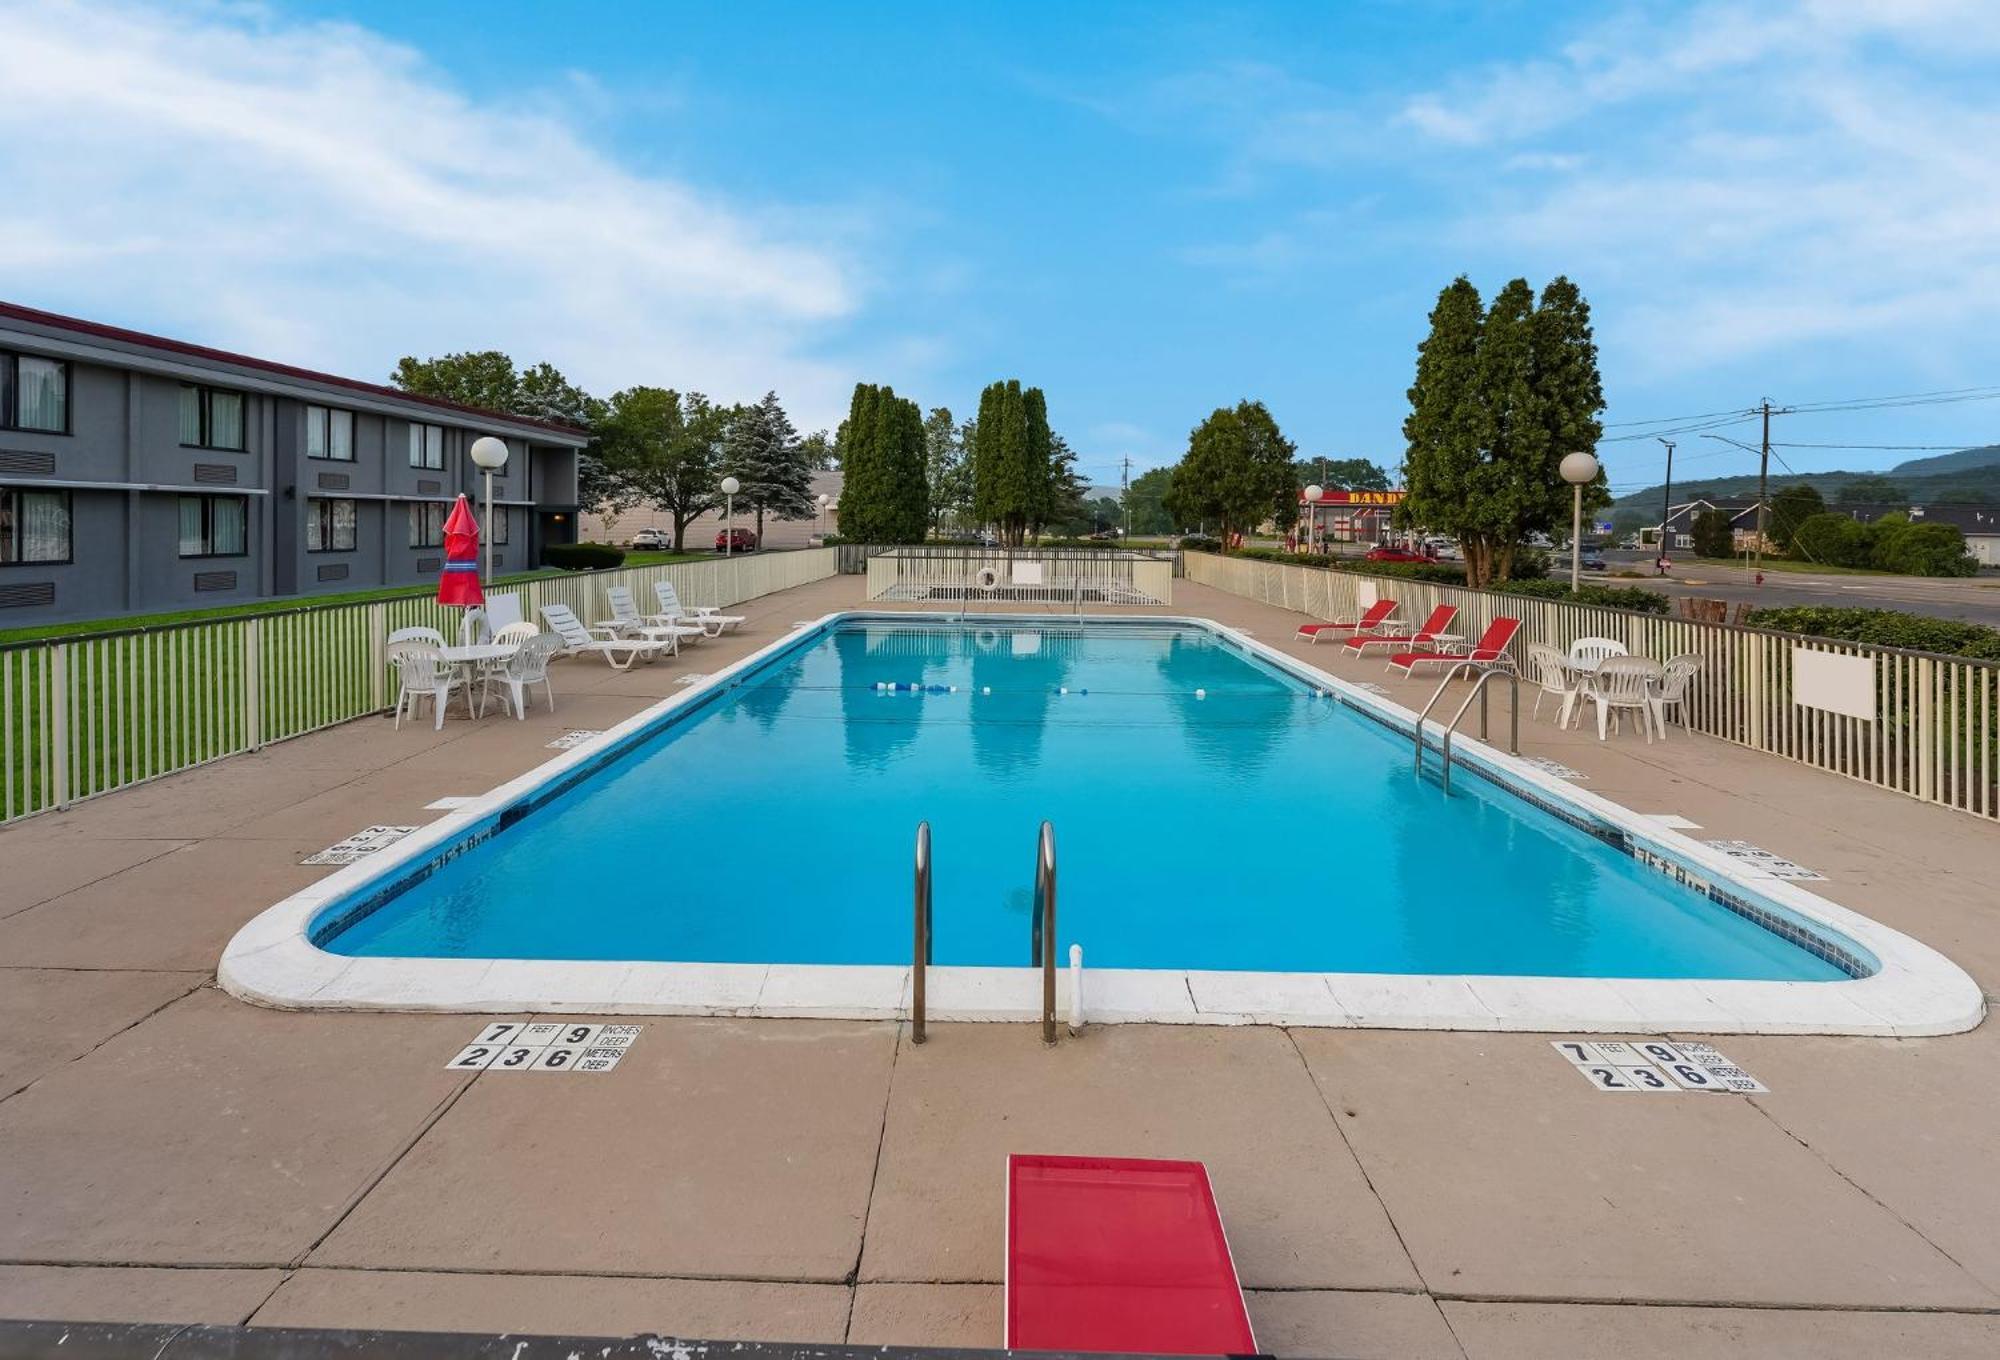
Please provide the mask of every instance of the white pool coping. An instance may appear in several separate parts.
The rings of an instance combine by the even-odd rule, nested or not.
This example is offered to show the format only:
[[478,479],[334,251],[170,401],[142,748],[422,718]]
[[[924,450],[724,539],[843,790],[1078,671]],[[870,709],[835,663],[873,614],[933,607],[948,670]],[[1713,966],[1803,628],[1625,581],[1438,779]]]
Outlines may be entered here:
[[[1880,968],[1868,977],[1826,982],[1102,969],[1083,969],[1085,1023],[1258,1024],[1293,1026],[1582,1033],[1937,1035],[1971,1030],[1986,1013],[1978,984],[1947,958],[1916,939],[1746,864],[1462,733],[1454,741],[1455,763],[1485,767],[1547,799],[1626,832],[1635,845],[1677,863],[1698,887],[1704,874],[1719,887],[1873,955]],[[501,1013],[640,1014],[896,1020],[909,1015],[911,967],[347,957],[320,950],[307,933],[323,909],[424,861],[487,819],[796,643],[800,635],[851,620],[954,620],[948,615],[863,610],[831,612],[459,808],[393,845],[282,900],[246,924],[228,944],[217,972],[221,987],[243,1000],[276,1008]],[[927,970],[927,1016],[936,1021],[1020,1021],[1040,1019],[1040,971],[1030,968],[933,966]],[[1416,714],[1212,620],[1181,616],[1122,616],[1084,621],[1201,627],[1407,732]],[[980,616],[982,624],[1074,626],[1070,615]],[[1058,973],[1058,1015],[1069,1015],[1071,979],[1067,967]]]

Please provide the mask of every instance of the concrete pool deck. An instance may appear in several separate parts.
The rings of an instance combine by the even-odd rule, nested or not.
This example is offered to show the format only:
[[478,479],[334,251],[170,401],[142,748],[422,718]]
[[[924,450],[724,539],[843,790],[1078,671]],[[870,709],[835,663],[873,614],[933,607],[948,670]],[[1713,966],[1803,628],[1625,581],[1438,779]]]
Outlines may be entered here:
[[[629,673],[575,660],[557,666],[558,713],[402,729],[368,719],[0,830],[0,1316],[604,1332],[989,1346],[999,1341],[1000,1161],[1007,1150],[1198,1157],[1209,1163],[1262,1345],[1278,1354],[1444,1356],[1769,1354],[1986,1356],[2000,1350],[2000,1090],[1995,1026],[1943,1039],[1722,1038],[1716,1044],[1772,1088],[1768,1094],[1625,1101],[1594,1091],[1536,1035],[1099,1026],[1046,1051],[1029,1025],[938,1025],[920,1049],[898,1023],[647,1017],[631,1057],[604,1077],[513,1078],[443,1070],[478,1025],[472,1016],[282,1013],[239,1004],[213,987],[214,962],[235,930],[270,903],[330,872],[297,861],[365,825],[428,823],[436,798],[476,794],[547,759],[556,734],[609,726],[804,620],[862,604],[862,580],[849,576],[750,602],[745,634]],[[1597,740],[1523,718],[1523,752],[1557,760],[1627,807],[1697,821],[1701,837],[1745,839],[1828,875],[1814,890],[1943,950],[1993,995],[2000,984],[2000,927],[1991,914],[2000,842],[1995,826],[1704,738]],[[1287,651],[1297,616],[1178,581],[1173,613],[1207,616]],[[1295,654],[1408,701],[1379,663],[1335,660],[1324,646]],[[550,891],[601,892],[588,876]]]

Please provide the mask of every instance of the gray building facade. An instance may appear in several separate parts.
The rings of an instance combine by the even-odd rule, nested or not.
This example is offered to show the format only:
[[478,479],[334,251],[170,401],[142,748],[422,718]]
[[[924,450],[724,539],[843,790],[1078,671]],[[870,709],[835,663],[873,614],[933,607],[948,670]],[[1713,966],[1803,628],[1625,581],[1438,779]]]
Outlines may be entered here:
[[[442,520],[459,491],[469,493],[495,548],[496,571],[538,565],[543,545],[577,537],[577,453],[589,441],[587,433],[0,302],[0,629],[434,581],[442,563]],[[467,452],[483,434],[503,439],[510,452],[503,474],[495,478],[493,523],[484,523],[482,477]]]

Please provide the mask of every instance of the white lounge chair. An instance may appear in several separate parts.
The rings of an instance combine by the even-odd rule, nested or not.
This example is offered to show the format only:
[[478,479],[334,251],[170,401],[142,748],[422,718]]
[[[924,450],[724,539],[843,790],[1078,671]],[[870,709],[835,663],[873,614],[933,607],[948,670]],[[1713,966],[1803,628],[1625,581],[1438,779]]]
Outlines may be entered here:
[[654,589],[660,605],[659,619],[670,621],[679,621],[696,625],[709,637],[720,636],[727,628],[739,626],[746,621],[746,616],[720,614],[718,606],[688,606],[682,602],[671,580],[662,579],[654,582]]
[[[483,674],[483,692],[490,692],[497,685],[503,688],[502,700],[518,720],[524,719],[529,688],[536,683],[543,684],[550,712],[554,711],[553,689],[548,673],[549,660],[562,646],[561,638],[549,633],[535,633],[522,641],[508,658]],[[509,627],[532,629],[532,625],[516,624]]]
[[468,716],[473,716],[470,688],[460,668],[443,662],[439,647],[422,640],[406,640],[391,647],[388,654],[390,663],[398,671],[399,683],[394,725],[398,731],[406,708],[414,720],[419,704],[427,699],[433,703],[435,715],[434,728],[441,730],[445,709],[452,693],[457,690],[465,695]]
[[519,594],[510,592],[487,594],[484,610],[485,620],[490,630],[497,635],[503,628],[524,622]]
[[685,638],[701,638],[704,634],[701,628],[641,614],[629,587],[615,586],[607,588],[606,596],[614,618],[598,621],[596,627],[610,630],[615,636],[640,637],[666,642],[673,653],[678,654],[680,639]]
[[540,612],[561,643],[561,654],[569,655],[586,653],[600,655],[615,669],[628,670],[635,659],[642,657],[650,661],[670,645],[664,640],[644,638],[621,638],[609,628],[588,629],[567,604],[549,604],[540,607]]

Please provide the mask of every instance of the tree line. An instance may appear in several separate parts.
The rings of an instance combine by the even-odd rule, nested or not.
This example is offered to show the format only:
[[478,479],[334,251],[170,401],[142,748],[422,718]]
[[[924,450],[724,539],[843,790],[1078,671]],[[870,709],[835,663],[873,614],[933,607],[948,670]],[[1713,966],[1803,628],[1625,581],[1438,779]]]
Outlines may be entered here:
[[723,504],[722,479],[738,478],[737,503],[754,516],[761,539],[765,519],[808,519],[819,511],[810,489],[814,471],[841,469],[840,529],[849,540],[888,544],[921,543],[928,537],[990,524],[1009,545],[1046,531],[1075,532],[1111,519],[1104,505],[1088,506],[1069,445],[1050,428],[1045,394],[1016,380],[994,381],[981,395],[977,416],[959,423],[947,407],[921,408],[886,385],[856,383],[847,417],[836,431],[799,435],[774,391],[749,405],[723,405],[698,392],[635,385],[602,400],[582,390],[546,362],[519,369],[504,352],[486,351],[401,359],[391,380],[404,390],[585,430],[593,437],[579,459],[579,508],[612,513],[650,502],[670,518],[677,550],[689,523]]

